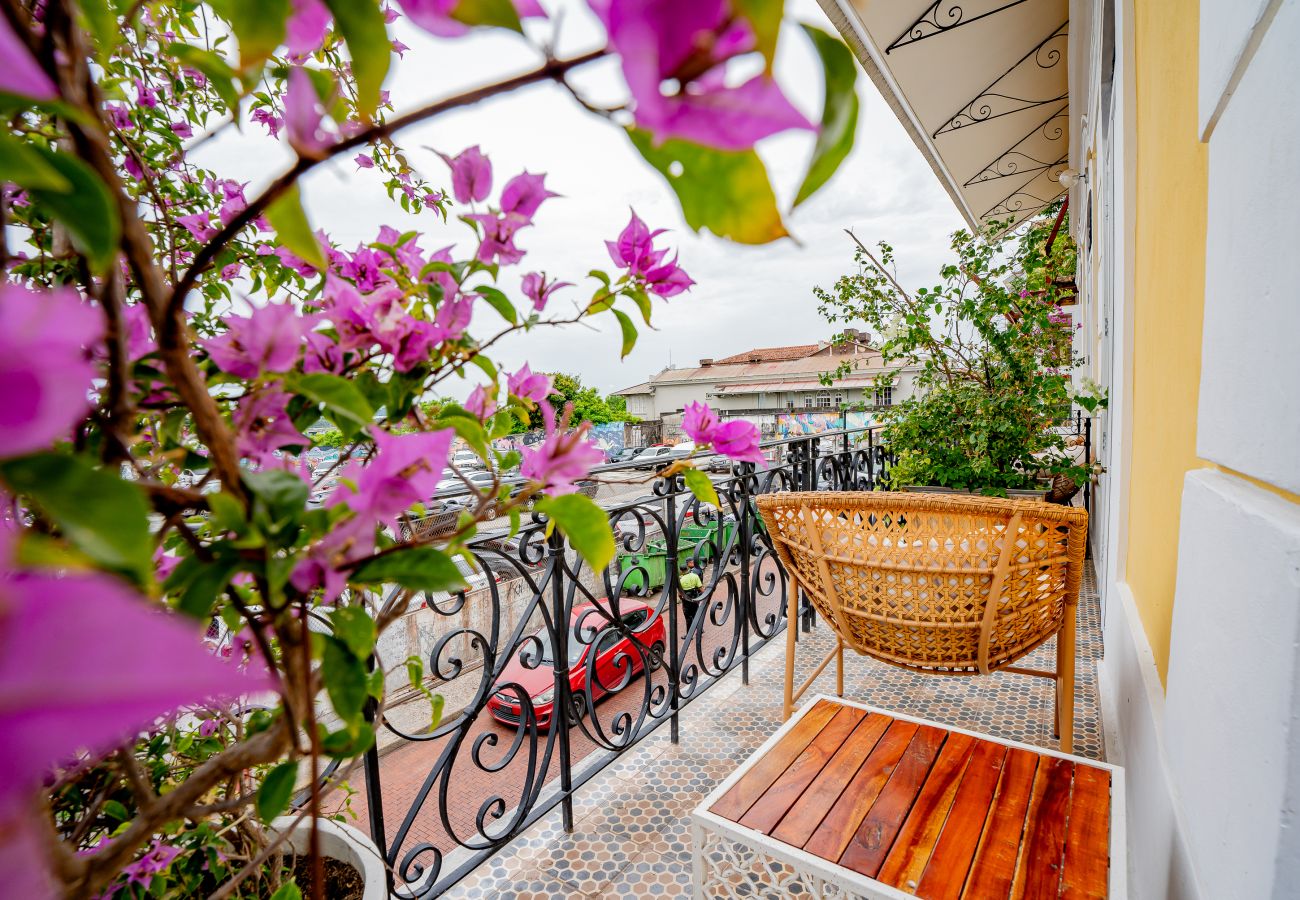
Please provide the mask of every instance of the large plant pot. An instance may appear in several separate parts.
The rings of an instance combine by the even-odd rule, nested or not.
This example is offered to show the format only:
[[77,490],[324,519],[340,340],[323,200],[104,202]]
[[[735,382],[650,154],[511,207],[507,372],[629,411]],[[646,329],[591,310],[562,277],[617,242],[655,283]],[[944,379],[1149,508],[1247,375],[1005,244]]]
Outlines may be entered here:
[[[323,856],[334,858],[350,865],[360,874],[364,883],[363,900],[388,900],[388,891],[385,866],[375,845],[366,834],[348,825],[321,818],[318,823],[321,852]],[[284,842],[297,855],[307,855],[310,851],[310,822],[304,819],[295,824],[294,817],[284,816],[271,821],[270,829],[277,832],[291,828],[291,832]]]

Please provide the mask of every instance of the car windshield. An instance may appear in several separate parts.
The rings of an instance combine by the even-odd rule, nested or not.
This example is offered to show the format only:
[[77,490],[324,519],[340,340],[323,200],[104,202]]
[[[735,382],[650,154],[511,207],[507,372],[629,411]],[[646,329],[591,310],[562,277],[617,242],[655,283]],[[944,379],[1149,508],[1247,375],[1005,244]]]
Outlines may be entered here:
[[[541,658],[539,666],[554,666],[554,647],[552,639],[549,633],[544,627],[533,632],[531,636],[536,641],[528,641],[521,652],[521,658],[526,664],[532,662],[540,645]],[[568,646],[569,666],[574,666],[581,662],[589,646],[581,642],[576,635],[575,623],[570,623]]]

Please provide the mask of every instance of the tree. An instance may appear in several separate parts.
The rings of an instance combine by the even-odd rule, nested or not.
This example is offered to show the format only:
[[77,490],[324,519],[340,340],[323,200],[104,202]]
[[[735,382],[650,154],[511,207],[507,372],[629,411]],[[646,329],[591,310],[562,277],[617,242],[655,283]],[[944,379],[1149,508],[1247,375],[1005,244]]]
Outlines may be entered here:
[[[616,422],[636,421],[627,412],[625,398],[613,394],[603,398],[595,388],[583,385],[580,376],[557,372],[548,374],[552,381],[552,402],[558,409],[569,403],[573,403],[573,421],[578,422],[591,422],[594,426]],[[543,428],[544,424],[540,411],[534,410],[526,422],[520,422],[517,431],[522,431]]]
[[882,411],[883,436],[898,459],[890,474],[894,486],[922,484],[995,492],[1033,486],[1040,475],[1067,475],[1079,484],[1089,471],[1070,457],[1062,436],[1053,431],[1076,399],[1087,407],[1095,398],[1072,396],[1068,375],[1072,366],[1070,317],[1059,308],[1072,292],[1075,252],[1066,220],[1057,225],[1058,204],[1014,232],[994,223],[981,236],[958,230],[950,241],[955,260],[942,267],[940,283],[908,292],[896,279],[893,247],[881,241],[875,253],[854,237],[856,272],[839,278],[832,290],[814,288],[821,313],[832,323],[864,322],[881,337],[882,360],[893,369],[877,380],[877,387],[889,384],[903,366],[918,366],[917,395]]

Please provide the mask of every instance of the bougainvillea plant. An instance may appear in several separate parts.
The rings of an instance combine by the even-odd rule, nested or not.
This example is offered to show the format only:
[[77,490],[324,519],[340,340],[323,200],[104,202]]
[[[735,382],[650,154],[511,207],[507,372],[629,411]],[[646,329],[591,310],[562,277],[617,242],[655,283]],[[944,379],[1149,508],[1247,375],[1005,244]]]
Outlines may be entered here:
[[814,288],[822,313],[831,323],[866,324],[877,336],[886,371],[874,386],[877,391],[891,385],[904,367],[915,371],[913,394],[900,403],[877,411],[885,441],[898,459],[890,471],[890,487],[930,485],[995,494],[1038,487],[1043,476],[1063,476],[1079,486],[1092,474],[1060,427],[1074,402],[1091,412],[1104,398],[1093,388],[1076,389],[1071,385],[1073,324],[1068,310],[1074,294],[1075,249],[1060,203],[1013,230],[995,222],[980,236],[961,229],[951,237],[954,261],[942,266],[940,284],[909,291],[896,281],[893,247],[882,242],[874,251],[858,242],[854,258],[858,270],[839,279],[832,289]]
[[[575,57],[554,58],[544,8],[528,0],[225,0],[0,0],[0,269],[0,761],[0,881],[9,897],[296,896],[300,888],[275,868],[275,836],[264,824],[284,812],[305,777],[313,842],[325,762],[353,757],[374,745],[373,711],[384,703],[384,673],[374,667],[376,635],[405,612],[410,592],[462,587],[453,556],[491,513],[517,521],[526,501],[596,568],[608,563],[614,546],[605,514],[573,487],[602,458],[569,408],[553,409],[549,378],[491,356],[502,336],[604,316],[616,320],[625,356],[659,301],[676,301],[693,283],[662,235],[633,214],[622,234],[589,236],[594,261],[607,251],[613,267],[558,274],[529,270],[526,246],[558,194],[581,192],[580,173],[494,173],[488,147],[444,147],[419,170],[396,140],[408,126],[528,85],[555,81],[629,137],[629,147],[665,174],[691,227],[755,244],[787,233],[754,142],[790,128],[816,133],[799,201],[823,185],[850,150],[857,110],[851,58],[838,42],[810,29],[827,78],[820,127],[791,104],[771,74],[783,5],[732,0],[589,0],[607,41]],[[397,111],[384,86],[409,49],[393,33],[410,26],[453,41],[486,27],[517,32],[520,74]],[[298,179],[331,159],[375,173],[403,223],[422,216],[434,233],[464,226],[449,247],[412,228],[382,227],[367,244],[341,248],[303,212]],[[402,539],[401,518],[418,513],[444,479],[462,474],[448,460],[454,441],[466,445],[497,473],[518,467],[523,484],[483,488],[450,537]],[[230,128],[288,147],[292,162],[250,185],[197,162],[196,149]],[[566,80],[572,71],[606,57],[618,58],[627,99],[616,111],[587,102]],[[757,436],[693,412],[697,441],[738,459],[753,458]],[[345,438],[329,470],[305,466],[309,427],[323,417]],[[537,410],[547,437],[518,456],[494,451],[491,442]],[[466,403],[431,403],[450,379],[468,377],[474,386]],[[320,897],[320,855],[314,854],[310,893]]]

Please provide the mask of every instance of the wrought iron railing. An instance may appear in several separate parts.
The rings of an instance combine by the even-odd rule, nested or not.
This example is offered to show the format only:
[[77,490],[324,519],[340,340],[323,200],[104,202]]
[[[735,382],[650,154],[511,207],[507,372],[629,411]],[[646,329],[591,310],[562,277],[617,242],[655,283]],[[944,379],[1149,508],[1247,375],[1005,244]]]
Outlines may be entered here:
[[[404,729],[381,712],[380,730],[388,732],[384,756],[375,748],[364,759],[364,799],[372,837],[391,868],[395,897],[435,897],[557,806],[572,829],[574,791],[627,750],[665,723],[676,743],[681,710],[737,667],[747,683],[749,658],[784,629],[785,574],[778,564],[752,498],[774,490],[869,490],[891,463],[871,428],[766,443],[769,465],[742,465],[714,480],[722,509],[699,503],[678,476],[633,483],[604,505],[618,536],[618,559],[605,571],[591,572],[558,532],[546,536],[544,519],[535,515],[512,540],[486,532],[470,546],[484,573],[495,573],[479,591],[424,597],[423,628],[438,632],[425,661],[435,689],[464,696],[460,710],[426,733]],[[594,476],[607,484],[635,475],[629,464],[601,467]],[[679,568],[694,565],[704,584],[698,594],[681,590]],[[395,779],[409,784],[395,791]]]

